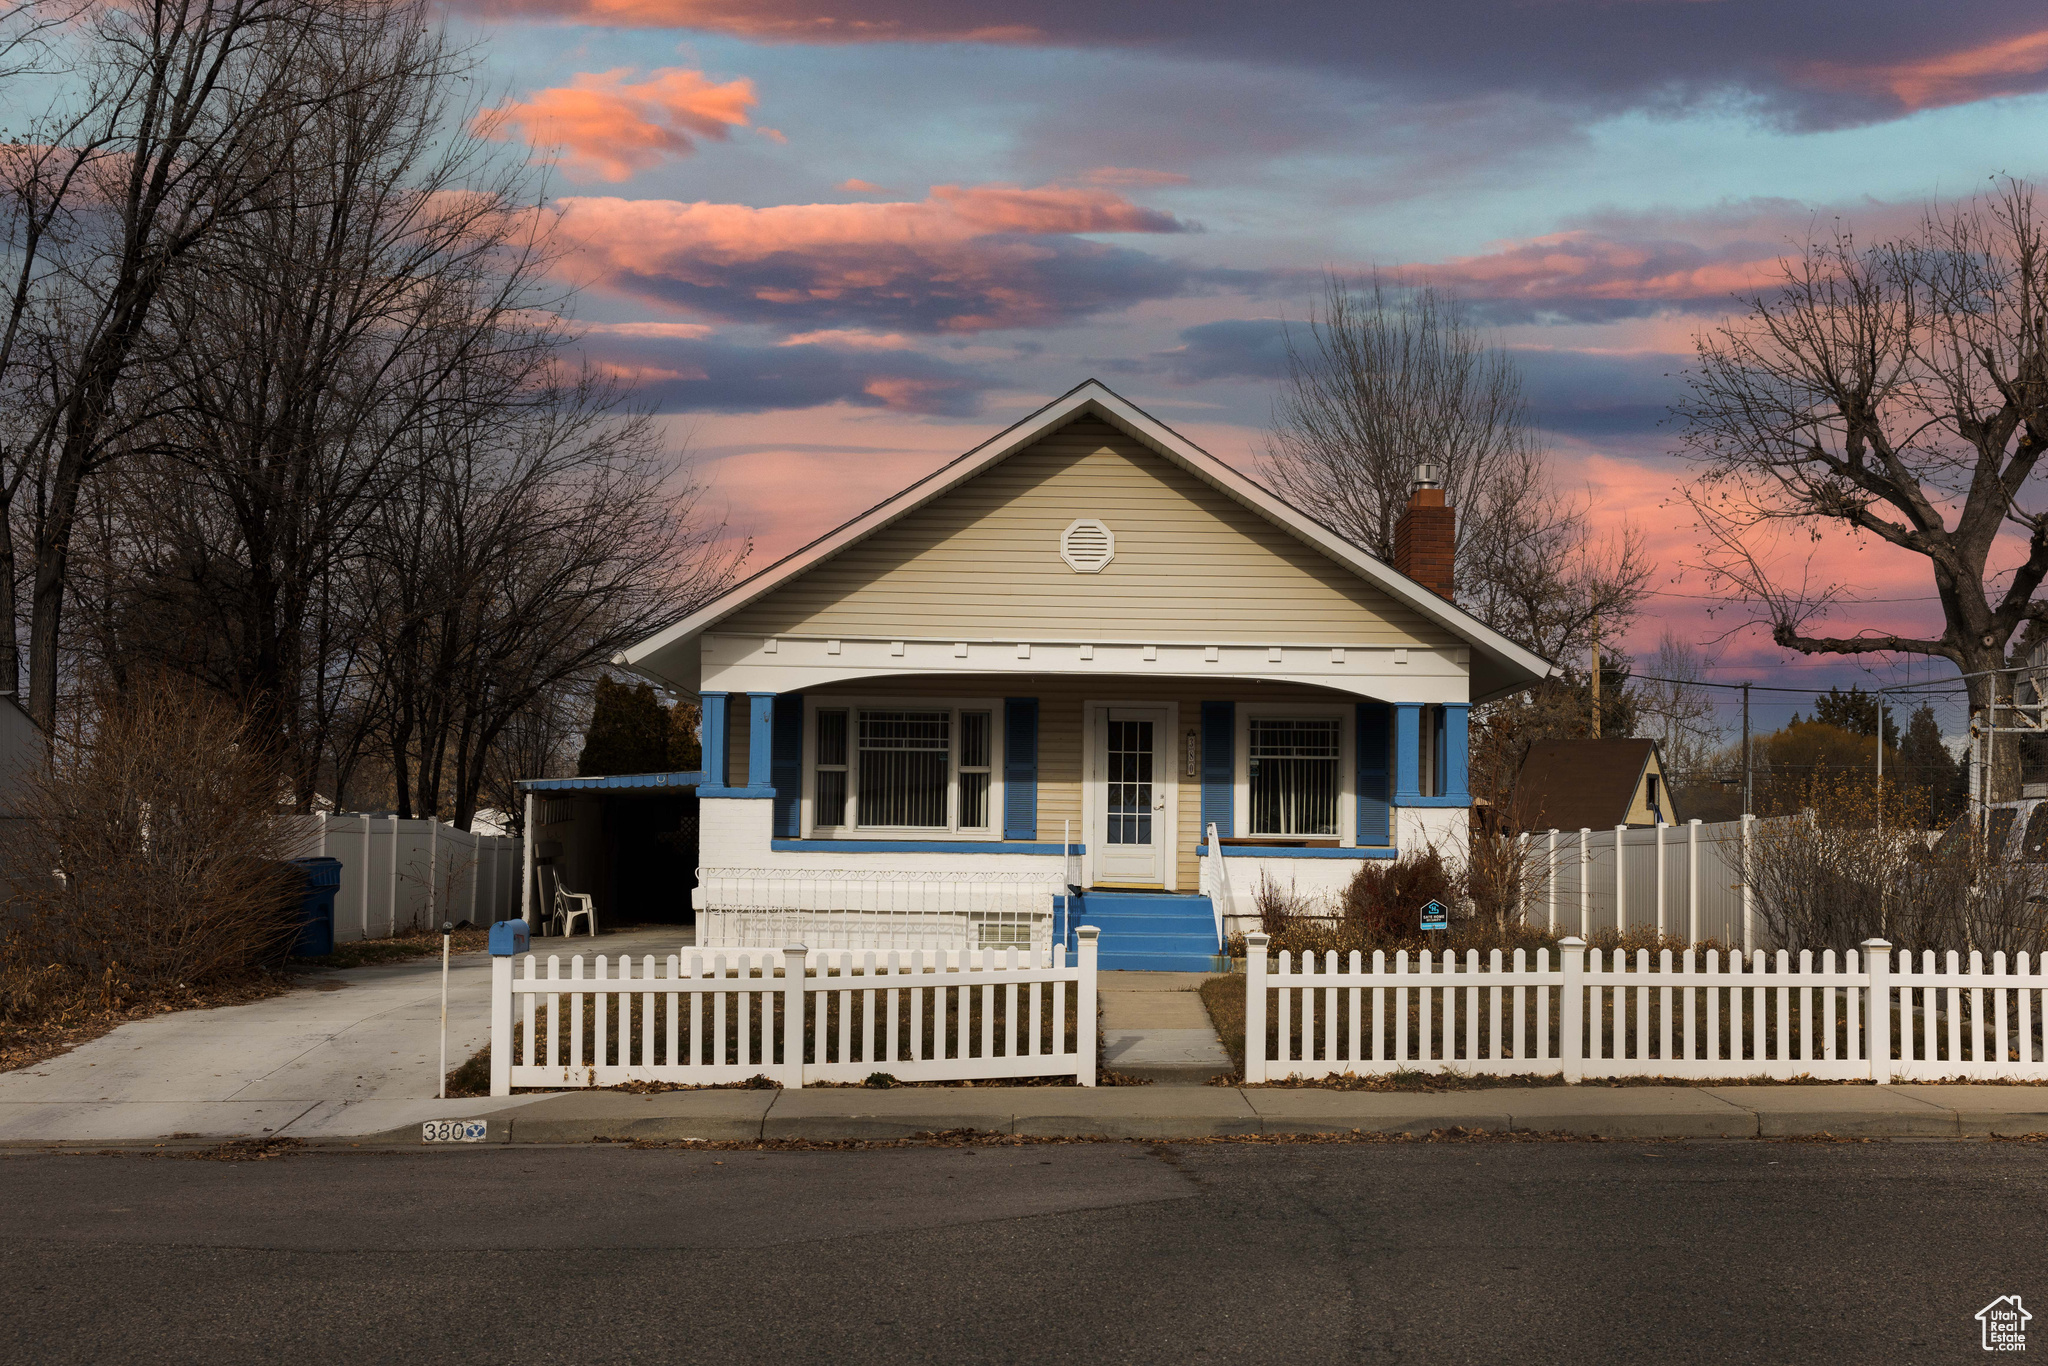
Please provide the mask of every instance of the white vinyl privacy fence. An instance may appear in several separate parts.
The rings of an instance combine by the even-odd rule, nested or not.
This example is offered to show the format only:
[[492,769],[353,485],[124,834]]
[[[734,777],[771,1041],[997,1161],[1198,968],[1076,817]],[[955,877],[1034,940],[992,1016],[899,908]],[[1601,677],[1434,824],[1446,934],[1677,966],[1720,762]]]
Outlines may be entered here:
[[904,1081],[968,1080],[1071,1075],[1084,1087],[1096,1084],[1096,929],[1082,926],[1075,962],[1057,945],[1042,954],[1015,949],[859,952],[789,948],[684,949],[663,959],[641,958],[502,956],[492,960],[491,1094],[508,1095],[514,1087],[603,1087],[633,1081],[710,1084],[764,1077],[790,1088],[818,1082],[858,1082],[879,1071]]
[[336,858],[343,866],[335,906],[335,940],[340,942],[385,936],[409,929],[430,928],[445,920],[483,925],[521,917],[521,843],[518,837],[472,833],[432,819],[322,814],[284,818],[295,823],[303,840],[295,856]]
[[1650,828],[1538,832],[1529,837],[1528,861],[1534,884],[1528,918],[1550,929],[1589,937],[1597,931],[1651,928],[1693,944],[1706,940],[1749,951],[1759,947],[1759,930],[1743,872],[1758,818],[1704,824],[1698,821]]
[[1917,962],[1878,939],[1852,954],[1683,952],[1605,954],[1568,936],[1554,963],[1548,951],[1480,954],[1383,954],[1292,958],[1284,951],[1269,971],[1266,935],[1252,934],[1248,943],[1245,1080],[1398,1071],[1556,1075],[1568,1080],[1632,1076],[1920,1081],[1950,1078],[2048,1080],[2042,993],[2048,986],[2041,959],[1926,954]]

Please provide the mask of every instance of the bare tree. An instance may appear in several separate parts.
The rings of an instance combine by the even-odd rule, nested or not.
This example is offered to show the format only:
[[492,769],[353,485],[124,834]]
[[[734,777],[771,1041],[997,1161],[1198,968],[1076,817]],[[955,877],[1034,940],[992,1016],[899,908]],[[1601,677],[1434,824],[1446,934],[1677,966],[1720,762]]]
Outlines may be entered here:
[[[1686,446],[1702,477],[1690,498],[1702,535],[1704,569],[1749,602],[1778,645],[1809,654],[1908,654],[1945,658],[1965,675],[2003,668],[2012,635],[2027,621],[2048,621],[2048,601],[2035,597],[2048,570],[2048,498],[2034,471],[2048,443],[2048,260],[2031,185],[2014,179],[1990,194],[1928,213],[1916,231],[1868,248],[1845,231],[1784,261],[1776,289],[1750,298],[1744,316],[1700,336],[1685,405]],[[1823,635],[1815,624],[1848,605],[1843,584],[1812,580],[1806,559],[1787,565],[1783,544],[1815,541],[1830,530],[1922,555],[1943,613],[1940,634],[1923,636],[1870,627]],[[1996,587],[1989,563],[1995,543],[2016,533],[2026,555]],[[1992,676],[1967,681],[1972,710],[1980,715],[1995,699]]]
[[1723,739],[1711,696],[1704,685],[1708,659],[1698,647],[1680,640],[1667,628],[1661,635],[1657,649],[1648,662],[1647,677],[1639,676],[1635,682],[1638,730],[1656,738],[1669,782],[1682,786],[1698,782],[1712,770]]
[[382,507],[374,553],[379,594],[372,662],[391,690],[385,740],[397,781],[400,813],[434,814],[446,808],[465,827],[478,805],[494,746],[508,725],[630,644],[684,617],[730,583],[747,546],[724,543],[722,526],[703,515],[700,487],[684,481],[652,416],[620,408],[622,395],[587,371],[532,374],[528,402],[489,404],[439,458],[415,463],[412,487]]
[[[163,408],[158,396],[133,374],[168,287],[212,235],[245,213],[312,112],[335,92],[321,85],[322,64],[306,60],[312,41],[377,27],[383,7],[355,0],[93,0],[67,30],[70,78],[62,95],[8,147],[0,183],[8,288],[4,329],[0,329],[0,394],[14,407],[0,469],[0,512],[14,512],[24,484],[31,487],[28,710],[47,728],[55,721],[60,642],[73,539],[85,486],[111,461],[140,448],[142,428]],[[14,589],[18,573],[13,538],[0,545],[0,593]],[[0,671],[19,672],[10,631]]]
[[1596,617],[1617,633],[1636,609],[1649,571],[1640,536],[1626,527],[1600,543],[1589,532],[1585,504],[1558,491],[1545,453],[1529,427],[1519,374],[1507,352],[1489,344],[1454,299],[1429,287],[1397,292],[1376,278],[1354,283],[1333,275],[1303,337],[1289,336],[1289,377],[1268,443],[1265,470],[1278,491],[1383,561],[1394,558],[1394,531],[1419,463],[1436,464],[1456,518],[1456,600],[1496,627],[1544,656],[1561,661],[1589,646]]
[[[562,343],[555,293],[541,283],[546,241],[530,230],[524,168],[506,163],[447,97],[468,59],[450,50],[421,0],[395,0],[377,31],[313,46],[332,92],[243,214],[218,232],[163,297],[160,326],[182,344],[158,348],[150,373],[178,401],[148,428],[152,457],[108,485],[121,492],[128,562],[114,571],[128,591],[132,646],[172,659],[252,712],[257,734],[288,759],[299,804],[310,803],[335,716],[327,686],[348,676],[355,642],[348,617],[361,604],[334,590],[364,546],[365,528],[379,504],[406,491],[410,461],[432,458],[437,445],[420,434],[467,425],[480,404],[522,405],[521,382]],[[148,534],[167,519],[174,535]]]

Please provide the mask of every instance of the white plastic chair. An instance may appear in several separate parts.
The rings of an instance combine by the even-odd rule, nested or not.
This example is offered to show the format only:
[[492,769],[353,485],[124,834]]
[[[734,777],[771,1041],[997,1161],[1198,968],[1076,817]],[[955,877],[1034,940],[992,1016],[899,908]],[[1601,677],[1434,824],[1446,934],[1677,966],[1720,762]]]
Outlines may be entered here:
[[558,932],[565,937],[573,935],[575,921],[579,916],[585,919],[589,936],[596,937],[594,898],[591,894],[572,891],[563,886],[558,877],[556,883],[554,919],[559,927]]

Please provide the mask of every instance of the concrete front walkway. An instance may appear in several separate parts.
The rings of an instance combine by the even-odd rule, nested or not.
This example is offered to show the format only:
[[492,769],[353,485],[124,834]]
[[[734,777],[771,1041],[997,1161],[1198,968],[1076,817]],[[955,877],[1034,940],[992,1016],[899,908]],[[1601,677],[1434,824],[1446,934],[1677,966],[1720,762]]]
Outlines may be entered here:
[[[336,1135],[379,1131],[430,1118],[458,1117],[506,1107],[505,1100],[435,1101],[439,1075],[439,956],[386,966],[317,973],[285,995],[241,1006],[169,1013],[130,1023],[65,1054],[0,1076],[0,1141],[128,1139],[165,1136]],[[488,1042],[490,958],[470,952],[451,959],[447,1060],[456,1066]],[[656,927],[568,940],[535,940],[536,952],[664,954],[686,941],[690,927]]]
[[1097,974],[1104,1066],[1113,1071],[1146,1077],[1155,1081],[1203,1083],[1213,1076],[1236,1070],[1216,1033],[1198,992],[1209,973],[1107,971]]

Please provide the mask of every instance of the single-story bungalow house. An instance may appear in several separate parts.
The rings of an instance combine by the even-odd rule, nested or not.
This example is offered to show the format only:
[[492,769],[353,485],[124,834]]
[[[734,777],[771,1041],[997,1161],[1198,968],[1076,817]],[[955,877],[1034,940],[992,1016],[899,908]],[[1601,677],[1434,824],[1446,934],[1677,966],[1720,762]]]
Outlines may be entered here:
[[1363,861],[1462,843],[1468,826],[1467,710],[1538,681],[1552,668],[1451,602],[1452,511],[1430,477],[1417,480],[1393,566],[1374,558],[1092,379],[916,483],[733,587],[686,620],[622,653],[619,663],[703,703],[704,774],[698,787],[697,942],[896,948],[1050,944],[1084,921],[1101,927],[1103,966],[1209,967],[1227,924],[1249,925],[1262,879],[1314,895],[1343,886]]

